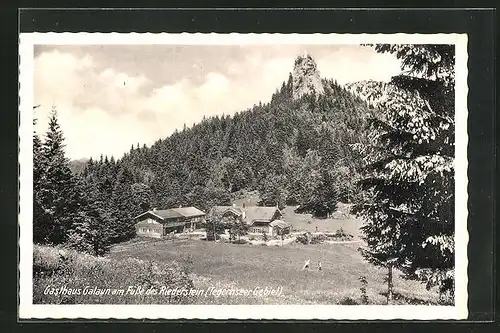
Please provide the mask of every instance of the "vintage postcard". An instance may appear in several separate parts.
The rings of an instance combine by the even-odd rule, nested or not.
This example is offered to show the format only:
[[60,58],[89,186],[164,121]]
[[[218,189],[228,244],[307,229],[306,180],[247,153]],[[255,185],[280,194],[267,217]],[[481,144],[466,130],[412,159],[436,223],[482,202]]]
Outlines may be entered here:
[[20,35],[20,73],[19,318],[24,319],[102,318],[176,319],[467,319],[467,34],[202,34],[32,33]]

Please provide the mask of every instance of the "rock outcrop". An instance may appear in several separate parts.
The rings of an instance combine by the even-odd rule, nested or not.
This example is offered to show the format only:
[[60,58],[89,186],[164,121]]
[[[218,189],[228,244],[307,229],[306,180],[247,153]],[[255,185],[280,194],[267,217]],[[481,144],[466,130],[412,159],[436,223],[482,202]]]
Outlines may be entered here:
[[304,95],[313,93],[317,95],[323,94],[324,88],[321,79],[320,73],[317,67],[316,63],[311,56],[306,54],[306,55],[297,57],[295,61],[292,75],[293,83],[292,90],[293,88],[293,98],[298,99]]

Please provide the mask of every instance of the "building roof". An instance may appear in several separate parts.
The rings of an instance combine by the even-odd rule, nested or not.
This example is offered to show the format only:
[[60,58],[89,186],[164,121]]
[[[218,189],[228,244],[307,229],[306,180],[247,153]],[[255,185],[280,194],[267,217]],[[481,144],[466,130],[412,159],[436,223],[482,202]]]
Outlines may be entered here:
[[182,207],[180,208],[176,208],[170,209],[177,213],[182,215],[184,217],[195,217],[204,216],[205,214],[206,213],[194,207]]
[[180,218],[184,217],[183,215],[179,213],[172,209],[167,209],[165,210],[152,210],[151,212],[156,215],[160,216],[163,220],[167,219]]
[[180,218],[189,218],[203,216],[206,214],[204,212],[194,207],[183,207],[181,208],[174,208],[163,210],[158,210],[154,209],[143,213],[135,217],[135,219],[139,218],[144,215],[149,214],[156,216],[162,220],[166,220]]
[[233,213],[238,216],[242,215],[243,213],[242,209],[238,207],[230,206],[215,206],[211,209],[210,213],[213,214],[217,214],[221,215],[228,211],[229,211]]
[[290,227],[290,224],[282,220],[275,220],[270,223],[271,228],[272,227],[285,228]]
[[246,207],[245,210],[245,218],[246,222],[251,224],[255,221],[271,222],[276,213],[276,212],[281,213],[277,207],[266,207],[254,206],[252,207]]

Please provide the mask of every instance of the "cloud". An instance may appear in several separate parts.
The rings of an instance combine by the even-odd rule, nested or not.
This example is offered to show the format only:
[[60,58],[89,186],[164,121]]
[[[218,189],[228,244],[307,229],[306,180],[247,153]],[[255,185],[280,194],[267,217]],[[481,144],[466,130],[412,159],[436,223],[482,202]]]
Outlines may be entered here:
[[35,90],[35,96],[46,101],[51,100],[54,102],[68,102],[74,99],[85,81],[85,73],[91,70],[93,63],[92,57],[86,56],[79,58],[67,53],[63,53],[56,50],[48,52],[44,52],[35,59],[35,71],[34,76],[35,82],[34,86]]
[[214,72],[209,72],[205,78],[205,82],[198,88],[197,93],[199,94],[199,98],[203,100],[206,99],[211,99],[225,97],[225,96],[230,88],[230,82],[223,74]]

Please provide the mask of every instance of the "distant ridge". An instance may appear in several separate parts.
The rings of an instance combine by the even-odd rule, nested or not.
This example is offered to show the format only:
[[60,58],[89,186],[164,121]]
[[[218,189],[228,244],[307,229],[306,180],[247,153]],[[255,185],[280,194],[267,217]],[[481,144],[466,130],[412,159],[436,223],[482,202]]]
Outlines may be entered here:
[[386,94],[389,84],[385,82],[380,81],[368,80],[362,80],[364,81],[359,81],[345,84],[344,87],[345,89],[361,99],[371,106],[375,106],[379,104]]
[[88,158],[80,158],[82,159],[73,160],[69,162],[69,167],[73,174],[78,174],[82,173],[85,167],[85,166],[90,159]]

